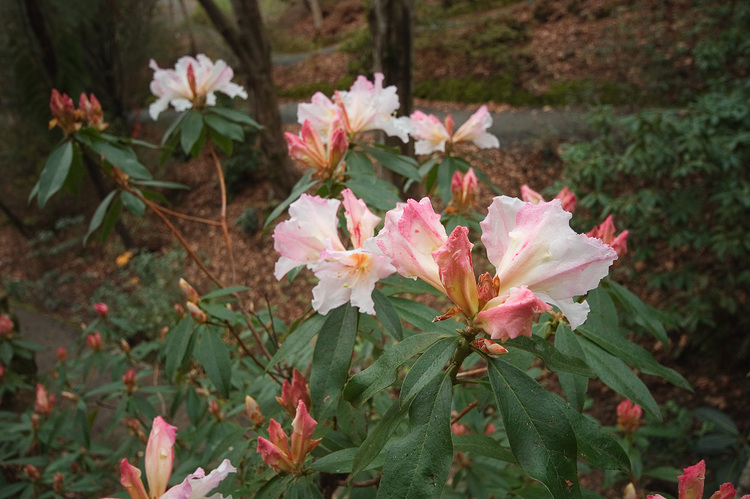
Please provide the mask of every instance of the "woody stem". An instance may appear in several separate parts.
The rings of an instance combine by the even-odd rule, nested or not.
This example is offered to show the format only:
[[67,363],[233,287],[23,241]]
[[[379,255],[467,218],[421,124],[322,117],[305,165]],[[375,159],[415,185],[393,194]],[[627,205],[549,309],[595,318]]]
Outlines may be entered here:
[[232,282],[236,281],[236,267],[226,220],[226,206],[227,204],[225,180],[222,167],[212,142],[209,138],[207,144],[210,153],[214,162],[219,180],[221,193],[221,207],[220,220],[221,226],[224,236],[225,242],[229,255],[232,272]]

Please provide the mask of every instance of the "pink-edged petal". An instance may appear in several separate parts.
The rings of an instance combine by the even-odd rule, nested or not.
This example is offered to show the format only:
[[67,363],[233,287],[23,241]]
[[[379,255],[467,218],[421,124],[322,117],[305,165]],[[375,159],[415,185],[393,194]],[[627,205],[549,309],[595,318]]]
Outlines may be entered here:
[[[228,459],[224,459],[221,464],[207,475],[204,474],[202,469],[199,468],[195,473],[187,477],[185,481],[189,482],[191,489],[188,499],[201,499],[208,498],[208,493],[218,487],[221,482],[231,473],[235,473],[236,469]],[[200,469],[200,475],[197,473]]]
[[701,460],[700,462],[683,470],[683,475],[678,478],[678,483],[679,499],[701,499],[703,494],[705,477],[705,461]]
[[373,237],[375,228],[381,219],[370,211],[363,200],[357,198],[349,188],[342,190],[343,202],[345,210],[345,216],[347,223],[347,229],[350,235],[354,248],[360,249],[366,240]]
[[512,290],[507,297],[498,297],[489,301],[478,315],[475,324],[489,333],[492,339],[497,339],[504,341],[517,337],[521,335],[531,337],[534,315],[551,309],[552,308],[536,296],[525,285]]
[[271,418],[269,424],[268,433],[269,431],[269,439],[272,444],[288,455],[289,453],[288,441],[288,437],[281,427],[281,426],[275,419]]
[[737,492],[732,483],[725,483],[720,486],[720,490],[711,495],[710,499],[734,499]]
[[339,107],[321,92],[316,92],[312,97],[310,103],[302,103],[298,105],[297,120],[299,124],[304,124],[305,121],[309,121],[315,129],[319,131],[322,137],[327,137],[333,121],[340,113]]
[[574,212],[577,203],[577,199],[575,193],[571,192],[568,186],[565,186],[558,194],[555,199],[560,199],[562,207],[565,211],[572,213]]
[[543,196],[538,192],[532,189],[527,185],[525,184],[521,186],[521,197],[524,202],[528,202],[533,204],[537,204],[540,202],[544,201]]
[[438,267],[441,281],[448,296],[461,310],[466,317],[473,318],[478,310],[478,294],[471,256],[471,250],[474,245],[468,241],[468,228],[461,226],[457,226],[443,245],[431,253]]
[[454,143],[463,142],[472,142],[480,148],[495,148],[499,147],[499,140],[494,136],[486,131],[492,124],[492,117],[485,105],[483,105],[457,130],[452,139]]
[[647,494],[647,499],[666,499],[665,497],[659,494],[651,495],[650,493],[648,496]]
[[150,499],[141,480],[141,471],[137,468],[129,464],[128,459],[122,459],[120,466],[120,471],[121,475],[120,482],[122,486],[126,489],[132,499]]
[[511,244],[512,240],[509,233],[515,229],[516,223],[516,216],[518,211],[525,203],[519,199],[506,196],[500,196],[494,198],[489,208],[487,217],[480,224],[482,231],[481,239],[487,251],[487,255],[490,262],[497,268]]
[[291,461],[289,455],[274,445],[268,440],[262,437],[258,437],[256,452],[260,454],[263,461],[276,470],[280,470],[293,473],[294,467]]
[[291,438],[291,456],[294,463],[300,467],[304,462],[306,454],[315,448],[320,441],[311,438],[318,423],[310,416],[304,403],[299,400],[295,418],[292,424],[293,430]]
[[159,497],[166,491],[169,479],[171,475],[174,457],[174,452],[173,448],[176,438],[177,428],[167,423],[158,415],[154,420],[147,444],[145,456],[145,469],[150,492],[152,496]]
[[406,277],[422,279],[441,291],[445,291],[440,278],[438,266],[431,254],[447,241],[447,235],[443,226],[440,222],[440,215],[435,213],[429,199],[425,197],[419,203],[412,199],[387,212],[384,227],[377,236],[377,244],[385,255],[390,258],[391,262],[400,274]]
[[450,135],[445,126],[433,115],[428,115],[418,110],[410,115],[411,125],[411,135],[416,139],[415,146],[415,153],[419,155],[430,154],[437,151],[444,152],[446,142],[450,139]]

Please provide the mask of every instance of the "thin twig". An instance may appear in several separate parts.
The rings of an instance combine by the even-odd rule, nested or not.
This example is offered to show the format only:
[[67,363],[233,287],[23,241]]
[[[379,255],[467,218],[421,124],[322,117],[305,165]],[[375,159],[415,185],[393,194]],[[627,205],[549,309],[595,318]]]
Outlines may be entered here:
[[[253,362],[265,371],[266,368],[249,349],[245,344],[234,327],[226,320],[225,325],[227,326],[234,337],[238,342],[241,348],[246,355],[250,357]],[[269,370],[267,372],[271,378],[279,384],[283,384],[279,379],[275,377],[273,373]]]
[[221,222],[217,221],[194,216],[188,215],[175,211],[169,209],[160,205],[155,205],[158,209],[170,215],[187,220],[214,226],[221,226]]
[[227,202],[225,181],[222,166],[219,160],[211,140],[209,138],[206,143],[215,164],[220,185],[222,203],[220,217],[221,225],[230,260],[232,272],[232,283],[236,282],[236,266],[233,253],[228,229],[226,221],[226,208]]
[[267,328],[267,332],[269,332],[269,336],[274,344],[274,349],[278,352],[279,346],[273,322],[273,315],[270,301],[267,295],[268,294],[264,294],[264,298],[266,302],[267,307],[270,319],[270,332]]
[[481,374],[486,373],[487,369],[486,365],[485,367],[480,368],[467,371],[463,371],[458,373],[457,376],[459,378],[471,376],[477,374]]
[[478,405],[478,401],[473,401],[460,412],[456,417],[451,420],[451,424],[455,424],[456,423],[467,413]]

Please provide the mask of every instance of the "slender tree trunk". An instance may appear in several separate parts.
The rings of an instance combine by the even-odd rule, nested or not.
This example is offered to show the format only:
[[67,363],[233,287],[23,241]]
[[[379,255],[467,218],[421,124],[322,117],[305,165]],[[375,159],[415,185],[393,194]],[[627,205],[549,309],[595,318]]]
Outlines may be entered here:
[[300,177],[300,173],[296,169],[288,155],[287,145],[282,132],[282,124],[273,82],[270,49],[257,0],[231,0],[237,27],[231,23],[212,0],[198,0],[216,28],[240,61],[240,69],[248,83],[248,90],[250,102],[255,118],[265,127],[261,132],[261,145],[265,160],[262,173],[284,192],[288,193]]
[[314,29],[316,36],[320,34],[322,27],[323,22],[322,19],[322,12],[319,0],[305,0],[310,10],[313,17],[313,21]]

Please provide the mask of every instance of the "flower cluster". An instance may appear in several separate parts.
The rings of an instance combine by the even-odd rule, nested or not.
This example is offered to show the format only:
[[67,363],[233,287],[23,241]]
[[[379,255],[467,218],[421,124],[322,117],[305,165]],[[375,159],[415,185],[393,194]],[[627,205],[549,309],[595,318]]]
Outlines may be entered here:
[[50,109],[54,118],[49,123],[49,129],[59,126],[67,136],[79,131],[85,125],[94,128],[99,131],[105,130],[108,126],[104,121],[103,111],[100,103],[93,93],[89,97],[84,93],[80,94],[78,110],[76,109],[72,100],[67,94],[61,93],[56,89],[52,89],[50,101]]
[[[237,471],[226,458],[219,466],[207,476],[202,468],[197,468],[195,472],[187,476],[184,481],[167,490],[169,479],[171,475],[174,457],[174,445],[176,438],[177,428],[165,422],[161,417],[157,416],[154,420],[151,432],[148,438],[145,455],[145,468],[149,491],[147,492],[141,477],[141,470],[131,465],[126,458],[121,461],[120,467],[121,477],[120,482],[127,491],[132,499],[209,499],[209,493],[219,485],[228,475]],[[210,495],[210,499],[224,499],[221,494]],[[231,499],[230,495],[225,499]]]
[[552,305],[558,306],[574,329],[586,320],[589,308],[585,302],[575,303],[572,298],[595,288],[617,256],[614,250],[599,240],[575,233],[569,226],[571,214],[563,210],[559,200],[537,204],[525,203],[518,199],[501,196],[493,199],[487,218],[480,224],[483,232],[481,239],[487,250],[488,259],[497,268],[494,277],[487,272],[477,279],[474,275],[467,227],[459,226],[448,236],[428,198],[400,204],[386,214],[385,225],[377,238],[378,245],[402,276],[422,279],[447,295],[457,305],[442,318],[461,313],[475,326],[485,330],[494,339],[506,340],[521,335],[530,336],[534,314],[550,310]]
[[270,439],[258,436],[257,451],[261,456],[262,460],[277,471],[281,470],[290,473],[299,474],[303,472],[305,459],[308,453],[315,449],[321,440],[311,438],[318,423],[309,415],[305,403],[300,399],[296,409],[296,415],[292,424],[293,432],[290,439],[277,421],[271,417],[268,430]]
[[237,97],[247,99],[247,94],[243,87],[231,82],[234,75],[233,70],[222,60],[213,61],[203,54],[198,54],[195,58],[186,55],[178,60],[174,69],[161,69],[152,58],[149,65],[154,71],[154,76],[150,86],[151,91],[158,99],[149,106],[149,113],[152,119],[156,120],[159,114],[167,109],[171,104],[179,113],[194,107],[198,108],[216,105],[216,97],[215,92],[221,92],[232,98]]
[[453,134],[453,121],[451,115],[447,116],[443,124],[435,115],[428,115],[420,111],[416,111],[410,115],[411,123],[410,134],[416,139],[415,148],[416,154],[424,155],[436,152],[450,152],[454,143],[471,142],[480,148],[499,148],[499,140],[494,136],[486,131],[492,124],[492,117],[484,104]]
[[315,169],[314,178],[334,178],[342,173],[345,167],[342,161],[349,147],[349,143],[344,129],[342,120],[337,117],[333,120],[328,129],[325,142],[318,129],[314,128],[309,120],[305,120],[299,135],[286,132],[285,136],[288,146],[289,155],[309,167]]
[[[705,463],[703,460],[698,463],[683,470],[683,474],[678,479],[678,499],[701,499],[703,495],[705,476]],[[730,483],[725,483],[720,486],[720,490],[711,495],[711,499],[734,499],[736,494],[734,486]],[[665,499],[661,494],[648,495],[646,499]],[[739,499],[750,499],[750,494],[744,495]]]
[[473,168],[470,168],[464,176],[459,171],[455,171],[451,183],[451,190],[452,198],[446,210],[447,213],[457,212],[458,213],[468,213],[475,206],[475,196],[478,184],[478,180],[474,172]]
[[289,207],[290,219],[276,226],[273,234],[275,250],[282,255],[275,265],[275,277],[279,280],[290,271],[298,266],[305,265],[313,271],[320,283],[313,289],[313,308],[323,314],[349,301],[363,312],[374,315],[374,304],[371,295],[377,281],[393,273],[395,269],[377,247],[374,237],[374,231],[380,219],[369,210],[363,201],[355,197],[348,188],[342,191],[348,233],[354,249],[348,250],[339,238],[337,227],[338,223],[337,212],[342,203],[335,199],[328,199],[304,194]]

